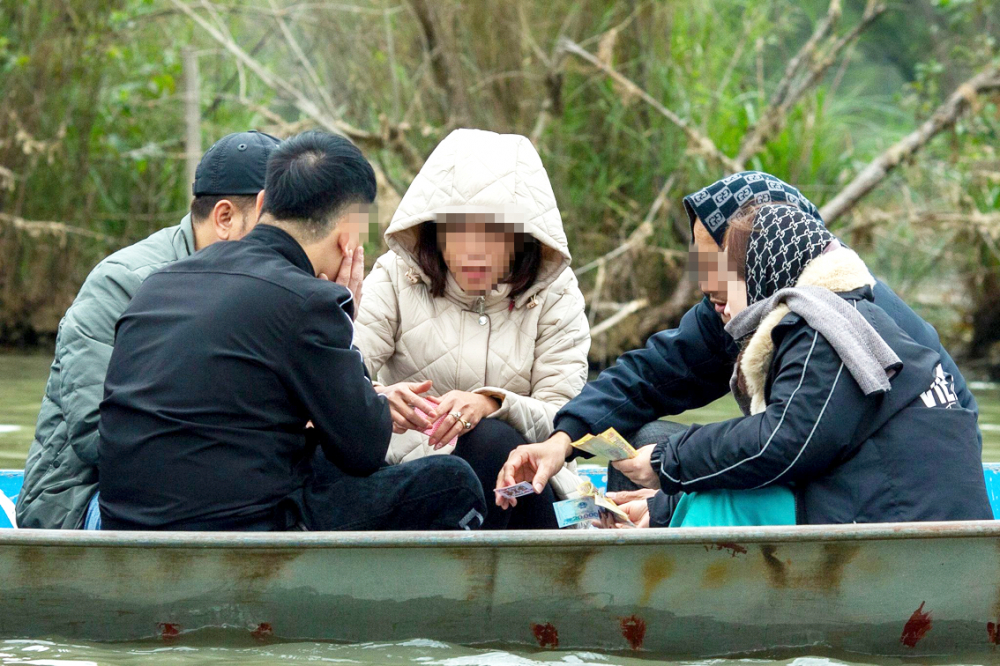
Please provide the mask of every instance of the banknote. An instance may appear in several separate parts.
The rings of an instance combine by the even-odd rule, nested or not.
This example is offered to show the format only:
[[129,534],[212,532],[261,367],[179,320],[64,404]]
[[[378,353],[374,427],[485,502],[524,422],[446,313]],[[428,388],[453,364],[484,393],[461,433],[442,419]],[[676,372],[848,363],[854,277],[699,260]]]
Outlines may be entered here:
[[614,428],[610,428],[598,435],[588,435],[573,443],[573,447],[594,455],[606,457],[610,460],[614,461],[632,458],[637,455],[636,451]]
[[582,497],[553,503],[557,519],[558,527],[562,528],[582,523],[586,523],[597,520],[599,516],[598,508],[593,497]]
[[594,499],[595,504],[599,510],[603,510],[612,514],[619,520],[629,525],[633,525],[627,514],[612,500],[603,494],[589,480],[585,480],[578,486],[578,492],[584,497],[589,497]]
[[531,483],[527,482],[522,482],[509,486],[495,489],[496,494],[505,498],[510,499],[536,493]]

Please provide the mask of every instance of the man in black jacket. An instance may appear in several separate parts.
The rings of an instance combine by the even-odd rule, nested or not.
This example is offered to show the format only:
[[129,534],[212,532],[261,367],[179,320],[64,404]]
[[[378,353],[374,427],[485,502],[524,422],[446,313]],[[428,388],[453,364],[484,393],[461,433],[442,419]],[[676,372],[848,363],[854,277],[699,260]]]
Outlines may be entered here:
[[[695,241],[691,249],[700,268],[699,283],[706,296],[683,316],[679,327],[652,335],[644,348],[623,355],[556,414],[553,435],[544,442],[515,448],[498,478],[498,487],[522,481],[532,482],[538,491],[574,452],[570,444],[581,437],[613,427],[638,447],[661,442],[684,428],[658,419],[701,407],[727,394],[738,347],[724,329],[723,313],[726,302],[726,287],[712,268],[721,247],[728,223],[746,203],[786,202],[819,219],[818,209],[795,188],[771,175],[758,172],[736,173],[684,198]],[[941,344],[937,332],[910,309],[888,286],[879,280],[873,290],[874,302],[914,341],[939,353],[944,371],[952,375],[959,404],[978,415],[978,407],[959,369]],[[662,505],[668,498],[661,493],[650,499],[649,525],[658,527],[657,514],[669,522],[669,511]],[[505,507],[511,501],[498,497],[497,503]]]
[[333,275],[359,292],[364,265],[359,239],[377,188],[372,167],[348,140],[319,132],[309,132],[285,141],[269,158],[260,224],[242,241],[215,245],[148,277],[119,321],[101,407],[99,452],[100,504],[104,529],[235,530],[328,529],[453,529],[478,527],[485,508],[480,482],[464,460],[442,455],[390,468],[383,465],[393,427],[387,401],[373,389],[359,352],[352,346],[356,294],[325,276]]

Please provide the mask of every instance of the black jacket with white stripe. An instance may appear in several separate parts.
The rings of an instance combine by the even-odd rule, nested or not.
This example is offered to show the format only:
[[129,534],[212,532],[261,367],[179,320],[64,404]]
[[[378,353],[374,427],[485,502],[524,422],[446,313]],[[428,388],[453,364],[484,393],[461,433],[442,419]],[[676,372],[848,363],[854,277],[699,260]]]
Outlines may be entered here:
[[801,524],[992,519],[983,476],[975,413],[961,406],[954,393],[951,377],[942,369],[939,351],[917,344],[874,301],[870,285],[839,294],[852,302],[902,360],[903,368],[892,378],[889,392],[865,396],[828,341],[795,313],[779,313],[764,333],[766,353],[740,362],[743,369],[759,366],[762,412],[706,426],[694,426],[658,445],[652,457],[664,492],[759,488],[776,483],[790,485],[796,496],[797,521]]

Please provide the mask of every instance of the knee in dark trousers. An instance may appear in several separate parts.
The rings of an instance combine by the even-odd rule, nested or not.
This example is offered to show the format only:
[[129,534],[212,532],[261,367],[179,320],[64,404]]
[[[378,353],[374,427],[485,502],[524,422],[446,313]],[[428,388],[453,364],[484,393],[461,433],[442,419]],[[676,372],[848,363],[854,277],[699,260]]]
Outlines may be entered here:
[[481,485],[474,471],[468,463],[462,459],[446,455],[437,455],[419,459],[402,465],[414,465],[413,484],[419,487],[414,492],[423,496],[423,512],[428,522],[424,529],[454,530],[459,529],[471,530],[480,528],[487,514],[487,507]]
[[[656,444],[664,441],[672,435],[686,431],[688,426],[668,421],[657,420],[649,423],[640,428],[630,440],[630,444],[637,449],[650,444]],[[641,488],[609,463],[608,470],[608,491],[613,492],[638,490]]]
[[505,422],[488,418],[482,420],[472,431],[459,437],[454,455],[468,462],[482,483],[484,495],[492,495],[497,477],[501,468],[506,462],[510,453],[517,447],[528,442],[515,428]]
[[409,462],[384,467],[367,477],[353,477],[334,470],[314,477],[314,482],[306,486],[300,506],[304,526],[311,530],[441,530],[478,529],[482,524],[487,510],[480,483],[470,466],[463,460],[449,456],[431,456]]

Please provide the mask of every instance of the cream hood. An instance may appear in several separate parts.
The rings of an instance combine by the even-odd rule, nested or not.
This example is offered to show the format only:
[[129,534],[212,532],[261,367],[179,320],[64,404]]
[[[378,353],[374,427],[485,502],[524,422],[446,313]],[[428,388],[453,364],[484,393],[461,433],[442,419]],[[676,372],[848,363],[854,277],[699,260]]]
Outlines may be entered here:
[[504,210],[508,218],[523,224],[524,230],[540,242],[543,249],[543,261],[537,282],[516,300],[519,307],[548,285],[570,264],[571,258],[560,215],[548,176],[534,147],[526,137],[471,129],[460,129],[452,132],[436,147],[404,195],[385,234],[387,245],[408,264],[412,272],[427,281],[414,256],[418,225],[435,219],[437,214],[451,212],[479,212]]

